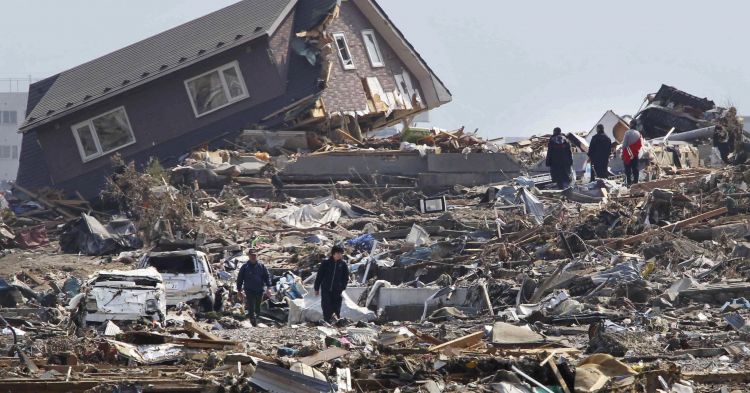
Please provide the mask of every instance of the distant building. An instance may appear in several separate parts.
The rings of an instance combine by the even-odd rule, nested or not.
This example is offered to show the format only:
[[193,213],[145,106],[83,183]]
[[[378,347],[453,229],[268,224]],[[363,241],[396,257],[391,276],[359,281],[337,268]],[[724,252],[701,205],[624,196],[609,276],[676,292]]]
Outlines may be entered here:
[[7,93],[0,93],[0,181],[14,181],[17,175],[19,164],[19,153],[21,145],[22,136],[18,131],[24,119],[28,95],[26,92],[9,92]]
[[596,133],[596,129],[599,124],[604,125],[605,133],[613,142],[620,142],[622,139],[625,133],[629,128],[629,119],[624,118],[616,114],[612,110],[608,110],[596,124],[595,124],[586,137],[586,138],[589,143]]

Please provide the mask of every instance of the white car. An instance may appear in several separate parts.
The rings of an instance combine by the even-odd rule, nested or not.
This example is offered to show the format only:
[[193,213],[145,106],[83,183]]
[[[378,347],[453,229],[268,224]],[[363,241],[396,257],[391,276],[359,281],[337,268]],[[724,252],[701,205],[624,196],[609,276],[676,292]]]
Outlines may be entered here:
[[140,269],[142,270],[122,271],[115,270],[98,272],[93,278],[88,281],[84,299],[85,303],[85,322],[104,322],[108,320],[137,320],[142,317],[156,319],[163,321],[166,314],[166,296],[162,276],[154,269]]
[[139,269],[153,267],[162,275],[165,284],[167,305],[172,306],[182,303],[190,303],[198,306],[204,311],[213,311],[218,285],[212,268],[205,253],[192,249],[186,250],[163,252],[150,252],[143,257],[139,264]]

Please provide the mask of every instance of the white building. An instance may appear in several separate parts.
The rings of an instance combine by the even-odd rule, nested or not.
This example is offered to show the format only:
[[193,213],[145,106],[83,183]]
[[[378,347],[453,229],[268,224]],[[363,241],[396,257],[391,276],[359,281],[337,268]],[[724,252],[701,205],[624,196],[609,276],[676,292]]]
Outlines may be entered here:
[[608,110],[594,126],[586,137],[586,138],[589,143],[596,133],[597,124],[602,124],[605,130],[605,134],[614,142],[621,142],[625,132],[629,129],[629,117],[625,118],[621,117],[613,112],[612,110]]
[[19,158],[21,147],[22,135],[17,132],[24,119],[25,115],[28,93],[24,92],[0,92],[0,181],[12,181],[16,179],[19,165]]

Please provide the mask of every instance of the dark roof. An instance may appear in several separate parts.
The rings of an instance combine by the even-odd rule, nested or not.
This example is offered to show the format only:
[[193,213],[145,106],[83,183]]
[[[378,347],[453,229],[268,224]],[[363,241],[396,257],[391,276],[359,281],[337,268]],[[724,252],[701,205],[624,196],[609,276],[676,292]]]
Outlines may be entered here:
[[34,84],[30,88],[30,97],[26,121],[21,129],[26,130],[34,125],[88,105],[105,96],[111,96],[146,82],[160,77],[213,54],[268,34],[272,34],[298,0],[244,0],[237,3],[86,63]]
[[667,101],[682,105],[690,106],[698,109],[704,112],[715,108],[715,103],[707,98],[701,98],[688,93],[671,86],[665,85],[663,84],[655,96],[654,101]]

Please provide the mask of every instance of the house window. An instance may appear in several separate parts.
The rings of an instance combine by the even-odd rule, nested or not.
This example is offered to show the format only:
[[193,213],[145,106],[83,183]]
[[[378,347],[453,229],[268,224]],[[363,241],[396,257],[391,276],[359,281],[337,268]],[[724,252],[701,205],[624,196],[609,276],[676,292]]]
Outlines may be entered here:
[[185,83],[196,117],[199,117],[218,110],[248,97],[247,89],[238,64],[237,62],[233,62],[188,80]]
[[417,102],[421,102],[421,98],[418,91],[414,86],[412,82],[411,78],[408,72],[405,71],[401,74],[394,75],[399,92],[407,98],[409,102],[410,107],[412,100],[416,98]]
[[0,145],[0,159],[7,159],[11,158],[11,146],[7,145]]
[[0,111],[0,122],[3,124],[17,124],[17,112],[15,111]]
[[340,60],[341,60],[344,68],[348,70],[356,68],[346,39],[343,33],[334,33],[333,35],[337,48]]
[[12,146],[12,154],[11,158],[16,159],[18,158],[18,147],[19,146],[16,145]]
[[384,67],[385,65],[384,60],[377,41],[375,34],[373,30],[364,30],[362,33],[365,44],[371,63],[373,67]]
[[98,157],[102,156],[129,145],[135,143],[135,138],[124,107],[119,108],[73,126],[72,130],[77,143],[82,160],[86,162]]

